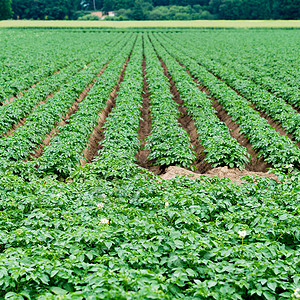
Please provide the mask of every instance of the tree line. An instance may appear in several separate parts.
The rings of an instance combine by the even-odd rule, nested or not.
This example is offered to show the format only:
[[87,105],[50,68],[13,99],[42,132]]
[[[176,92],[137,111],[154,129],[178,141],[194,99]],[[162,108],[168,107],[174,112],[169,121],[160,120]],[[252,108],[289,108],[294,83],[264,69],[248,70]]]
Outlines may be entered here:
[[99,10],[107,12],[115,10],[116,16],[111,18],[117,20],[178,20],[201,19],[226,19],[230,20],[241,19],[300,19],[300,0],[50,0],[0,0],[0,20],[9,18],[18,19],[39,19],[43,20],[47,19],[51,20],[60,19],[77,19],[85,15],[90,11]]

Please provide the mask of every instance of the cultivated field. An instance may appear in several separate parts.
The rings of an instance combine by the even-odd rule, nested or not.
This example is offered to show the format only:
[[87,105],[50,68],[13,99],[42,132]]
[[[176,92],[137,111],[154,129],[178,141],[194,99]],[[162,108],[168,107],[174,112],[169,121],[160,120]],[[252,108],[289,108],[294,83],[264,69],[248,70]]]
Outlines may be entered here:
[[[0,296],[9,299],[274,299],[297,298],[300,281],[300,198],[299,193],[300,143],[300,39],[299,30],[273,29],[230,30],[192,29],[114,30],[106,29],[32,29],[0,29],[0,85],[0,225]],[[190,180],[187,176],[169,180],[174,174],[190,174],[198,178]],[[240,175],[256,175],[264,177],[248,177],[241,183]],[[231,177],[237,184],[214,176]]]

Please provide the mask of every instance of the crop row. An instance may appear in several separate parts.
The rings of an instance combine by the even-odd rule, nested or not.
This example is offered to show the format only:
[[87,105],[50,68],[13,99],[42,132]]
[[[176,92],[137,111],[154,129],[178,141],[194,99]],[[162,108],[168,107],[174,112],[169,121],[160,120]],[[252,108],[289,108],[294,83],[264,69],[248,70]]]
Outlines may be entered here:
[[110,54],[112,59],[103,73],[97,80],[85,99],[79,103],[77,111],[69,118],[69,123],[60,129],[59,133],[51,139],[49,146],[46,146],[42,155],[38,161],[39,169],[47,173],[58,173],[66,177],[79,166],[81,158],[83,160],[82,152],[88,143],[90,137],[94,127],[99,123],[99,113],[104,109],[109,98],[115,86],[122,67],[132,48],[134,40],[132,39],[125,45],[121,43],[122,49],[119,47],[112,49]]
[[[79,55],[79,59],[83,56],[95,56],[100,51],[91,42],[87,48],[86,44],[81,41],[74,44],[69,41],[69,44],[73,44],[73,47],[59,48],[49,41],[49,37],[45,39],[50,43],[47,46],[43,40],[42,46],[40,40],[37,45],[31,42],[28,49],[26,49],[27,54],[23,54],[23,58],[26,62],[20,63],[17,58],[16,61],[12,61],[10,56],[7,61],[3,60],[1,61],[5,61],[0,79],[1,86],[0,97],[0,101],[3,102],[9,97],[13,96],[28,88],[34,84],[39,82],[51,74],[77,60]],[[105,35],[102,36],[101,42],[111,41],[111,36]],[[69,37],[64,33],[65,42],[68,43]],[[115,35],[118,41],[119,35]],[[12,57],[16,57],[13,54]]]
[[240,126],[240,132],[245,134],[255,149],[259,151],[259,154],[264,156],[265,160],[276,167],[286,165],[291,163],[299,166],[300,162],[300,151],[296,144],[290,140],[287,136],[282,136],[277,133],[273,127],[271,127],[265,119],[260,117],[259,113],[252,108],[247,100],[240,96],[224,83],[218,79],[186,54],[183,47],[180,52],[170,41],[159,39],[160,43],[177,59],[186,66],[195,77],[197,77],[202,84],[207,87],[211,94],[211,95],[215,97],[228,113],[231,118]]
[[138,138],[138,133],[140,121],[140,108],[142,100],[143,83],[142,62],[143,55],[142,44],[142,36],[138,34],[136,42],[126,68],[124,78],[120,85],[117,96],[115,99],[115,104],[105,121],[104,139],[101,143],[101,148],[99,151],[99,156],[93,166],[101,172],[107,177],[121,177],[127,168],[131,166],[135,166],[136,155],[140,147],[140,141]]
[[214,167],[224,165],[231,167],[235,166],[243,169],[250,156],[246,148],[240,145],[237,140],[231,137],[227,126],[222,122],[218,118],[210,100],[205,93],[201,92],[195,83],[185,70],[155,39],[152,39],[156,50],[165,63],[172,78],[175,82],[175,85],[180,93],[181,98],[184,100],[184,104],[188,111],[192,116],[195,123],[201,144],[205,148],[204,151],[206,154],[206,159]]
[[153,160],[155,164],[162,165],[180,164],[182,166],[192,168],[193,161],[196,159],[195,152],[189,143],[190,137],[182,127],[179,127],[179,121],[180,113],[178,109],[178,104],[172,99],[172,95],[170,91],[170,84],[168,78],[164,75],[164,71],[160,62],[154,50],[147,37],[145,35],[145,43],[144,48],[146,64],[146,76],[148,87],[150,91],[150,103],[152,128],[151,133],[146,140],[146,149],[151,149],[148,159]]
[[12,126],[22,119],[33,110],[35,106],[39,104],[42,101],[48,99],[46,97],[52,93],[58,90],[61,85],[65,83],[84,66],[89,62],[89,58],[83,56],[82,59],[75,62],[66,68],[63,69],[59,72],[48,78],[38,85],[32,88],[27,92],[23,95],[17,98],[12,102],[6,105],[0,107],[0,132],[3,136]]
[[28,116],[24,125],[16,129],[13,135],[0,139],[0,157],[13,160],[19,160],[26,159],[32,150],[36,148],[43,140],[48,132],[50,132],[55,126],[68,112],[72,104],[84,89],[90,84],[110,58],[110,52],[104,52],[98,59],[97,61],[91,63],[85,68],[72,77],[67,84],[63,85],[57,93],[45,103],[36,108],[33,113]]
[[[273,95],[256,84],[236,74],[232,69],[225,66],[210,59],[201,53],[195,46],[188,43],[188,47],[185,47],[186,53],[214,74],[219,77],[231,87],[232,87],[243,96],[251,100],[255,105],[258,108],[276,121],[280,122],[284,130],[292,134],[297,141],[300,141],[300,116],[295,109],[293,109],[291,105],[287,104],[284,100]],[[291,100],[295,104],[300,101],[299,97],[300,93]],[[183,38],[179,43],[184,44],[188,42]]]

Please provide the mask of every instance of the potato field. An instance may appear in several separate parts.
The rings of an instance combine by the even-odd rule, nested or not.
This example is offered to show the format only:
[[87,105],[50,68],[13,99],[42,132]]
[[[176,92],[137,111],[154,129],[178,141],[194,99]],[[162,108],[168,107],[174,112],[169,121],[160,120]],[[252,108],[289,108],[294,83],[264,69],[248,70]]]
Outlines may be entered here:
[[[234,29],[134,28],[128,29],[102,28],[0,28],[0,299],[88,299],[300,299],[300,39],[299,29]],[[235,173],[238,181],[228,179],[230,173]]]

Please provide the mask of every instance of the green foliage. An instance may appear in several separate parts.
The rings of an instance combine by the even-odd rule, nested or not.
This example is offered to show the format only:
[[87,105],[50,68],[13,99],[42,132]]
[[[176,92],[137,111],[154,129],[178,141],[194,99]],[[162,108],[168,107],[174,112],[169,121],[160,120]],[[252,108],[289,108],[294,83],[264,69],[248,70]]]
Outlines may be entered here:
[[11,0],[0,0],[0,20],[3,20],[11,18],[12,15]]
[[27,19],[55,20],[73,19],[73,15],[74,16],[80,1],[78,0],[54,0],[50,1],[44,0],[35,1],[31,0],[12,0],[12,7],[14,18]]
[[[80,11],[104,10],[104,12],[113,11],[117,12],[117,16],[112,19],[151,20],[187,20],[210,19],[240,20],[271,19],[299,19],[299,0],[200,0],[84,0],[80,1],[62,0],[54,0],[50,1],[42,0],[37,1],[31,0],[12,0],[12,7],[14,14],[14,18],[29,19],[47,19],[51,20],[56,19],[74,19],[78,17]],[[1,0],[2,2],[9,3],[9,0]]]
[[84,160],[82,152],[87,145],[94,127],[98,125],[100,112],[105,108],[107,100],[109,99],[118,79],[120,71],[131,49],[134,40],[132,36],[129,43],[128,41],[129,36],[125,35],[123,39],[114,46],[116,47],[103,52],[102,56],[103,63],[109,61],[107,67],[97,80],[88,94],[78,106],[79,110],[74,113],[70,118],[69,123],[62,127],[57,135],[52,138],[49,146],[45,147],[45,151],[38,161],[39,168],[47,173],[59,174],[67,178],[80,164],[80,160]]
[[[10,104],[2,105],[0,110],[3,133],[27,114],[26,122],[13,135],[0,138],[0,299],[74,299],[294,299],[299,298],[300,288],[300,189],[299,150],[289,138],[280,136],[251,108],[246,100],[210,73],[201,64],[209,66],[207,57],[210,53],[212,62],[216,61],[217,52],[212,49],[215,39],[252,35],[254,40],[272,32],[193,31],[189,32],[150,34],[131,32],[95,31],[84,35],[77,29],[63,30],[8,30],[0,32],[0,39],[5,46],[12,45],[2,55],[0,80],[5,101],[15,89],[12,80],[20,78],[20,87],[38,78],[41,82],[17,98]],[[189,168],[196,157],[189,145],[189,137],[178,123],[178,106],[172,98],[169,81],[157,56],[161,56],[198,128],[206,148],[207,158],[214,163],[243,165],[247,156],[245,149],[230,138],[228,128],[217,120],[209,99],[200,91],[186,71],[176,60],[182,63],[206,85],[240,127],[256,149],[260,150],[267,160],[280,167],[271,171],[277,175],[278,181],[266,178],[245,177],[242,184],[234,184],[228,180],[201,176],[194,181],[185,176],[165,180],[136,165],[136,153],[141,149],[138,135],[143,86],[142,60],[144,52],[146,62],[146,80],[150,90],[152,125],[150,153],[154,151],[158,162],[166,164],[180,164]],[[123,66],[130,52],[130,57],[111,112],[106,120],[103,140],[98,160],[83,167],[78,166],[83,150]],[[69,122],[51,142],[40,161],[23,161],[65,113],[107,61],[107,67]],[[285,53],[285,58],[275,54],[276,60],[263,66],[265,72],[292,87],[299,78],[297,58],[290,55],[294,50],[285,46],[277,53]],[[59,41],[70,41],[67,36],[74,39],[74,43],[61,52],[49,43],[49,61],[58,58],[58,62],[43,65],[42,55],[33,55],[35,46],[42,52],[35,41],[43,35],[48,43],[56,34]],[[248,58],[250,62],[256,59],[259,67],[274,51],[258,58],[265,49],[250,50],[258,55]],[[53,99],[35,107],[47,94],[58,89]],[[246,58],[250,52],[242,53],[240,41],[236,47],[228,47],[234,58],[234,49]],[[57,66],[61,71],[45,80],[47,72],[51,75]],[[15,44],[24,46],[21,51],[13,48]],[[282,68],[288,56],[289,68]],[[32,72],[27,81],[22,76]],[[286,36],[297,36],[285,30]],[[60,62],[58,53],[65,53]],[[218,71],[222,65],[215,64]],[[67,55],[69,60],[62,64]],[[271,44],[282,42],[278,39]]]
[[142,100],[143,75],[142,72],[142,37],[138,36],[126,67],[123,81],[121,82],[119,91],[115,100],[115,104],[107,118],[105,123],[104,140],[101,142],[102,146],[99,152],[99,156],[96,160],[94,170],[103,177],[111,179],[118,178],[123,178],[137,171],[135,155],[140,148],[140,141],[138,138],[138,134],[140,119],[140,108]]
[[[96,296],[100,299],[112,298],[117,299],[176,299],[180,298],[241,299],[256,297],[267,299],[290,296],[299,285],[299,258],[300,226],[298,214],[299,206],[299,174],[291,169],[287,175],[282,174],[282,184],[272,180],[248,178],[248,182],[239,185],[229,184],[224,180],[203,177],[193,181],[186,178],[162,181],[135,172],[112,182],[88,178],[82,183],[63,184],[50,178],[27,183],[16,176],[0,173],[0,231],[1,245],[0,266],[1,270],[0,287],[0,296],[7,299],[83,299]],[[246,231],[246,237],[238,237],[241,230]]]
[[83,16],[78,18],[78,20],[100,20],[100,18],[98,16],[90,14],[85,15]]

